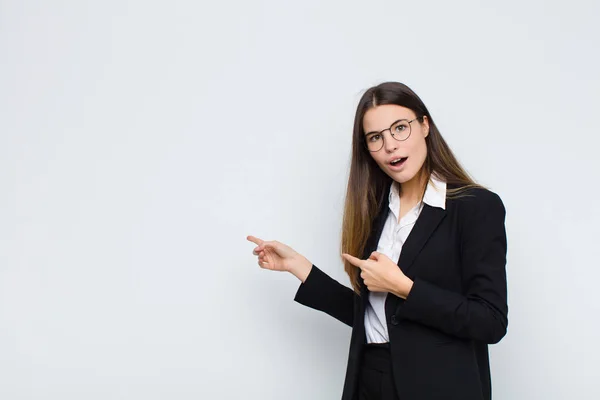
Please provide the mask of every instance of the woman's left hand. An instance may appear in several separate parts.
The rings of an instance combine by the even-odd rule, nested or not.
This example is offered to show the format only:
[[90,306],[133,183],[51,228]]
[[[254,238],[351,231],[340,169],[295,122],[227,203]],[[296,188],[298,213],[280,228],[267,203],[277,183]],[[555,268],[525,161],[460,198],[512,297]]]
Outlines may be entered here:
[[363,260],[345,253],[342,254],[343,258],[355,266],[361,269],[360,274],[370,292],[390,292],[401,298],[406,299],[412,287],[413,282],[410,278],[406,277],[397,264],[384,254],[377,252],[372,252],[368,260]]

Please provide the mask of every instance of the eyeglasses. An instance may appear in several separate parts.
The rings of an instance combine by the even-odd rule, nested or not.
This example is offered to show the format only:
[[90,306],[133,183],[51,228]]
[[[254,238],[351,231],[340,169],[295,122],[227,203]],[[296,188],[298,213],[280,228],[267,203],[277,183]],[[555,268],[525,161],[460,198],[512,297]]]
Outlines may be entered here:
[[396,121],[388,128],[378,132],[371,132],[365,135],[365,145],[370,152],[377,152],[383,147],[384,141],[383,131],[389,130],[391,135],[395,140],[404,141],[410,137],[411,131],[411,123],[416,120],[417,120],[423,117],[417,117],[413,120],[401,119]]

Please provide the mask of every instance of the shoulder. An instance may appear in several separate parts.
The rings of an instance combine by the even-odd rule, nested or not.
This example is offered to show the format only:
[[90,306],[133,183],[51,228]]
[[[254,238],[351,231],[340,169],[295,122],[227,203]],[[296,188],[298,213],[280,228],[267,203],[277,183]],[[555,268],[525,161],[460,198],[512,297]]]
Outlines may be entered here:
[[483,187],[461,187],[449,184],[447,189],[460,189],[455,192],[451,190],[447,193],[447,202],[451,204],[461,217],[468,220],[473,218],[484,217],[491,213],[504,217],[506,211],[504,203],[499,194],[493,191]]

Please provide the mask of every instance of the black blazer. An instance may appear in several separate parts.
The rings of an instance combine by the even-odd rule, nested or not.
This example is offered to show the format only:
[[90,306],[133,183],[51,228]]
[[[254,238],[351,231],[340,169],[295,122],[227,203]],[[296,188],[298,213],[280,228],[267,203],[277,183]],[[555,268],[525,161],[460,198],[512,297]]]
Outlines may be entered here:
[[[446,210],[425,204],[402,249],[398,264],[406,276],[415,281],[406,301],[388,292],[385,307],[393,366],[392,373],[401,400],[491,400],[491,387],[488,345],[499,342],[507,332],[507,309],[505,208],[499,196],[487,189],[467,189],[468,197],[446,200]],[[342,400],[356,400],[356,390],[363,346],[366,342],[364,319],[368,290],[361,279],[361,296],[333,279],[314,265],[307,278],[299,287],[294,300],[311,308],[322,311],[352,327],[348,361]],[[388,187],[362,258],[366,259],[376,249],[389,210]]]

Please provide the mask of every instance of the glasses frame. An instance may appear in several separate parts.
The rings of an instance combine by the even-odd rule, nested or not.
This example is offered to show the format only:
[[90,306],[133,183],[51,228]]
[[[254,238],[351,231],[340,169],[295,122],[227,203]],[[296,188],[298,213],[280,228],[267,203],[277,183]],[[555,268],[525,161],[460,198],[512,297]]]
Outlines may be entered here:
[[[390,127],[380,131],[374,131],[364,135],[364,139],[363,141],[364,145],[368,151],[373,152],[377,152],[381,150],[384,146],[385,142],[385,137],[382,132],[389,131],[394,140],[399,141],[404,141],[408,139],[411,135],[412,131],[412,127],[411,123],[424,117],[423,116],[419,116],[411,120],[405,119],[399,119],[393,122]],[[409,132],[408,136],[404,139],[397,139],[394,134],[390,129],[400,121],[407,121],[409,128]],[[369,150],[367,139],[373,134],[380,134],[382,138],[382,143],[381,147],[377,150]]]

